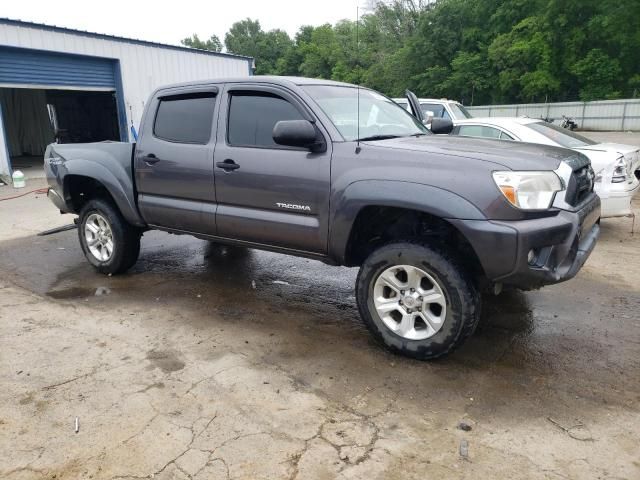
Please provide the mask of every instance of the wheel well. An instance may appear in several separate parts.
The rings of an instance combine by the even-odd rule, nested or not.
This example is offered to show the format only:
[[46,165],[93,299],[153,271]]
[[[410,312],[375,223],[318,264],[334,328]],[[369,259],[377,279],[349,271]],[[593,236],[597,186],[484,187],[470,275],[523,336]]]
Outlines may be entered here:
[[373,250],[394,240],[417,241],[427,241],[430,246],[448,251],[464,261],[473,274],[484,276],[484,272],[477,256],[471,245],[461,233],[452,225],[444,219],[419,211],[394,207],[374,206],[368,206],[360,210],[352,227],[346,251],[346,264],[350,266],[359,266]]
[[78,175],[66,175],[64,182],[64,190],[67,201],[75,213],[79,213],[83,206],[90,200],[98,198],[104,199],[113,203],[113,199],[111,195],[104,185],[98,181],[90,177]]

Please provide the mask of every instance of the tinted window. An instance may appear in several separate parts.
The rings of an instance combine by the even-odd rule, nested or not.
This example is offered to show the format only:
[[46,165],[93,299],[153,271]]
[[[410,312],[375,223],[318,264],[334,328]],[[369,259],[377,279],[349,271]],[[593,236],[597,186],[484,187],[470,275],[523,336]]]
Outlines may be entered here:
[[277,122],[285,120],[299,120],[304,119],[297,109],[290,103],[282,98],[274,95],[258,93],[233,93],[230,99],[230,103],[228,123],[228,141],[230,145],[272,147],[283,148],[275,143],[272,136],[274,127]]
[[461,125],[459,131],[459,135],[476,137],[495,138],[500,138],[501,132],[494,128],[485,126],[477,125]]
[[154,135],[159,138],[174,142],[185,143],[206,144],[210,139],[215,101],[215,93],[204,93],[200,94],[181,95],[161,98],[154,123]]

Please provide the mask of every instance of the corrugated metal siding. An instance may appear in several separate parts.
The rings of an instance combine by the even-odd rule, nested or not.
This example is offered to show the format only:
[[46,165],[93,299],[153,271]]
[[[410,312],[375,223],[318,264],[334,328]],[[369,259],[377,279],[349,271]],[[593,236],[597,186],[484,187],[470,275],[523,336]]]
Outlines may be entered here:
[[45,85],[115,89],[116,83],[114,72],[114,60],[91,57],[86,57],[6,47],[0,46],[0,83],[11,84]]
[[52,30],[35,26],[6,23],[0,22],[0,45],[109,58],[119,61],[126,113],[129,122],[133,120],[134,125],[138,126],[146,100],[151,92],[156,88],[166,84],[215,78],[249,76],[249,62],[245,57],[215,56],[195,51],[167,48],[152,44],[139,43],[107,37],[100,37]]
[[527,116],[533,118],[554,118],[558,124],[563,115],[574,118],[581,129],[589,130],[614,131],[640,130],[640,99],[628,99],[624,100],[597,101],[591,102],[566,102],[546,104],[529,104],[482,106],[467,107],[474,117],[510,117]]

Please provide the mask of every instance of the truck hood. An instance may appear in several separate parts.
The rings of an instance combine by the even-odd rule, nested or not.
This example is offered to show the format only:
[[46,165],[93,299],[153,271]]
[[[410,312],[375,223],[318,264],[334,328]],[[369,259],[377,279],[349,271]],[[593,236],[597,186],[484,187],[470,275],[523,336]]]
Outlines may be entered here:
[[558,168],[562,160],[571,165],[576,162],[584,163],[584,157],[578,153],[564,148],[529,143],[442,135],[427,135],[419,137],[407,137],[369,142],[363,142],[375,147],[402,150],[421,151],[475,159],[496,164],[500,168],[515,170],[554,170]]

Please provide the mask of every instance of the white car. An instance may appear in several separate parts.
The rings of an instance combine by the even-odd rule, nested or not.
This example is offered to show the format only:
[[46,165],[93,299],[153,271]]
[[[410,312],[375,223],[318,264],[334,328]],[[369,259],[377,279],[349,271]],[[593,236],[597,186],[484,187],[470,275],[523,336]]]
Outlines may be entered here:
[[640,147],[613,143],[598,143],[576,133],[538,119],[522,117],[515,118],[501,117],[491,117],[454,121],[455,126],[451,134],[456,135],[489,138],[543,144],[569,148],[583,153],[590,159],[596,175],[594,189],[602,199],[602,218],[632,215],[631,204],[632,197],[640,190]]
[[[422,111],[425,118],[431,117],[434,118],[442,118],[454,121],[467,119],[472,117],[468,110],[460,103],[454,100],[442,99],[419,98],[418,100]],[[393,98],[392,100],[404,108],[411,112],[411,110],[407,98]]]

